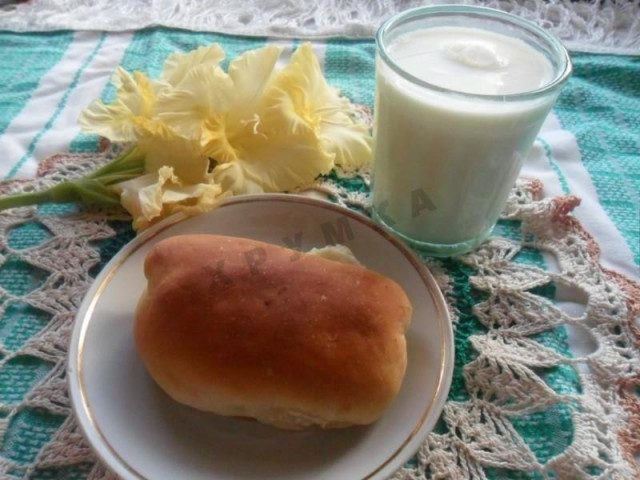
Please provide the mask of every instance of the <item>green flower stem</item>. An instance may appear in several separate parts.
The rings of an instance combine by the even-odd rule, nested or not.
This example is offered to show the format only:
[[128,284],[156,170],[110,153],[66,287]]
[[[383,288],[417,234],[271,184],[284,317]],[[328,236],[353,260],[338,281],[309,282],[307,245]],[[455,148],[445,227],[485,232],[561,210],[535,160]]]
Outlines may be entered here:
[[140,172],[140,176],[144,171],[144,156],[138,147],[134,147],[130,149],[123,155],[115,159],[102,167],[95,172],[89,175],[89,178],[98,178],[113,173],[123,172],[129,170],[135,170]]
[[121,156],[115,159],[94,172],[82,178],[63,182],[41,192],[30,192],[8,196],[0,198],[0,210],[44,203],[55,203],[78,202],[90,205],[112,206],[119,204],[119,195],[112,189],[113,185],[138,177],[145,173],[144,155],[138,148],[134,147]]
[[21,194],[11,195],[6,197],[0,198],[0,210],[25,206],[49,202],[49,190],[42,192],[32,192]]

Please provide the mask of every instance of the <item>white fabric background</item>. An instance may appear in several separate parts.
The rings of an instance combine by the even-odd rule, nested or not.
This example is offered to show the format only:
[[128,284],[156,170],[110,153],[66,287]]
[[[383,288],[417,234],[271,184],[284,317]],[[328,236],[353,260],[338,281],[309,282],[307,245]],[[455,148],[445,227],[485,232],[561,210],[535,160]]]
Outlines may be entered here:
[[372,37],[383,20],[400,11],[428,4],[478,4],[514,13],[537,23],[557,35],[570,49],[578,51],[640,54],[640,0],[587,0],[582,2],[570,0],[243,0],[132,0],[128,1],[108,0],[31,0],[25,3],[8,5],[0,9],[0,29],[24,31],[71,29],[122,31],[158,25],[196,30],[247,35],[318,38],[337,37]]

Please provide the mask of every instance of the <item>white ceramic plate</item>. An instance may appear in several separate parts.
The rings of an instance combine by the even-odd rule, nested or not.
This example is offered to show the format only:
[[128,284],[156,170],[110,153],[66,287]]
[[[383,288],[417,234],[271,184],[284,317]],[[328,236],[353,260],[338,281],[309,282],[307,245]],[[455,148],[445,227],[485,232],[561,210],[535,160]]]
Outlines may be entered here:
[[[125,479],[178,480],[251,479],[385,479],[403,465],[418,448],[437,420],[447,396],[453,370],[453,343],[451,326],[443,298],[432,276],[406,247],[367,218],[322,200],[290,195],[256,195],[233,198],[212,212],[187,219],[170,218],[139,236],[113,258],[96,280],[80,307],[73,332],[69,355],[69,378],[72,403],[82,429],[98,455],[116,473]],[[408,334],[408,368],[400,394],[383,418],[371,426],[336,430],[283,431],[248,420],[218,417],[177,404],[159,389],[144,369],[134,347],[132,329],[135,306],[144,287],[143,260],[150,248],[165,237],[192,233],[212,233],[246,237],[286,246],[285,238],[306,250],[336,242],[346,244],[364,265],[398,281],[411,299],[415,311]]]

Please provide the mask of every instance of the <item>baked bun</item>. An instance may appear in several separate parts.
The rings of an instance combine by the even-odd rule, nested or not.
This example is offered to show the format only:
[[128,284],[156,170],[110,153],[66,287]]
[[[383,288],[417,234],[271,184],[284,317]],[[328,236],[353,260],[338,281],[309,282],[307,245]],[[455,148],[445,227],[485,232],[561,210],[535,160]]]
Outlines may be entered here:
[[145,259],[145,273],[149,284],[138,305],[135,324],[135,340],[140,355],[150,374],[163,390],[178,402],[219,415],[248,417],[286,429],[297,429],[315,425],[327,428],[369,424],[379,419],[399,392],[407,364],[405,335],[412,313],[412,307],[403,289],[394,281],[365,268],[248,239],[213,235],[188,235],[169,238],[156,244]]

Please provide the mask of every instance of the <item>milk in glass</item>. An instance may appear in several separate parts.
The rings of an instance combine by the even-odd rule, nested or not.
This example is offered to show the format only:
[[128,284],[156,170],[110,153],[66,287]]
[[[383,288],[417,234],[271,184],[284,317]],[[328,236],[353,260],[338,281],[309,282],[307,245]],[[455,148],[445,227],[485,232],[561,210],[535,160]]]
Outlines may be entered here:
[[527,154],[545,118],[556,99],[557,93],[541,96],[517,96],[544,88],[555,77],[554,67],[544,55],[523,41],[504,34],[466,26],[438,26],[427,29],[411,31],[392,40],[385,50],[395,67],[378,59],[376,72],[375,137],[373,188],[374,213],[384,224],[411,240],[432,245],[453,245],[485,238],[490,233],[504,206]]

